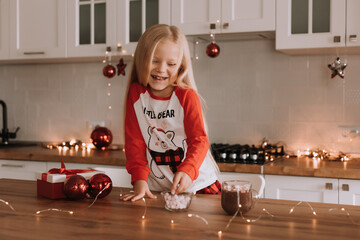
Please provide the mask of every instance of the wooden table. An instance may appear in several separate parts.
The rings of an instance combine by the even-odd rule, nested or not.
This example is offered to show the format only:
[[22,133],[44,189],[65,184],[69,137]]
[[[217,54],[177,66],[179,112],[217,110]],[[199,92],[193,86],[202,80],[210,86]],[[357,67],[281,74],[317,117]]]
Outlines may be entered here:
[[[108,197],[98,200],[89,208],[93,200],[87,199],[78,201],[58,200],[52,200],[36,196],[36,182],[16,180],[0,179],[0,199],[7,201],[15,208],[14,212],[6,205],[0,201],[0,240],[15,239],[137,239],[253,239],[298,239],[305,240],[324,239],[329,240],[360,239],[360,207],[315,203],[310,203],[318,215],[314,216],[309,206],[305,203],[298,205],[290,215],[289,210],[299,202],[264,199],[260,199],[255,208],[246,215],[246,219],[255,219],[261,214],[261,218],[253,222],[248,223],[240,216],[236,217],[227,229],[225,228],[232,216],[225,214],[220,205],[220,196],[200,195],[195,196],[188,212],[174,213],[165,210],[161,199],[148,199],[134,203],[119,201],[119,193],[127,193],[129,189],[114,188]],[[52,208],[73,212],[73,215],[67,212],[47,211],[37,214],[35,212]],[[350,217],[340,210],[342,206],[349,212]],[[272,217],[267,214],[264,209],[275,216]],[[338,210],[329,211],[332,207]],[[218,235],[218,231],[222,231],[222,235]],[[187,215],[193,213],[193,218]]]

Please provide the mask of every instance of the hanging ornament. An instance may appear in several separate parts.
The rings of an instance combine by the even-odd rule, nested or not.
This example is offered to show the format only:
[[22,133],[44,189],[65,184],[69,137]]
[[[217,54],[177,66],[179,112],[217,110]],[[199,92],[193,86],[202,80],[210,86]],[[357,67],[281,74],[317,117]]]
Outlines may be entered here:
[[106,65],[103,69],[103,75],[108,78],[111,78],[115,76],[116,70],[114,66],[113,67],[110,63]]
[[122,57],[119,61],[119,63],[117,65],[118,72],[117,75],[123,74],[121,75],[125,76],[125,69],[127,65],[126,63],[125,65]]
[[218,56],[220,52],[220,47],[216,44],[215,39],[215,35],[211,33],[210,36],[212,38],[212,42],[208,45],[206,49],[206,53],[209,57],[214,58]]
[[113,137],[111,132],[108,128],[104,127],[100,127],[98,126],[92,131],[91,136],[91,140],[95,147],[101,150],[104,150],[112,143]]
[[91,177],[89,181],[90,187],[90,196],[92,197],[96,197],[101,198],[105,197],[111,192],[112,188],[112,181],[109,176],[105,175],[107,174],[98,173]]
[[108,78],[110,78],[114,77],[116,73],[116,69],[115,68],[111,63],[111,47],[107,47],[106,50],[105,55],[106,53],[106,60],[104,62],[108,64],[103,68],[103,75]]
[[65,181],[64,186],[64,192],[67,198],[71,200],[77,200],[84,199],[86,196],[88,192],[89,188],[89,184],[88,182],[83,176],[79,175],[72,175]]
[[215,42],[211,42],[207,47],[206,50],[206,54],[210,57],[214,58],[218,56],[220,52],[220,48]]
[[333,63],[329,64],[328,65],[329,69],[333,70],[332,71],[331,78],[333,78],[337,75],[341,77],[342,78],[344,78],[344,74],[345,74],[343,70],[345,69],[347,65],[346,63],[342,64],[341,65],[341,61],[339,57],[337,57],[335,61]]

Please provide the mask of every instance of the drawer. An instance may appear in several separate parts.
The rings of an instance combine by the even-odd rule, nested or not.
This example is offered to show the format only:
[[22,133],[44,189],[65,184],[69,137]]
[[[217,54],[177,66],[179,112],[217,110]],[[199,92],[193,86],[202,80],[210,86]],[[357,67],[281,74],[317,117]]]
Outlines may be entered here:
[[47,171],[46,168],[46,162],[36,161],[32,161],[10,160],[0,160],[0,178],[16,179],[27,180],[36,180],[36,173],[39,172],[43,172]]

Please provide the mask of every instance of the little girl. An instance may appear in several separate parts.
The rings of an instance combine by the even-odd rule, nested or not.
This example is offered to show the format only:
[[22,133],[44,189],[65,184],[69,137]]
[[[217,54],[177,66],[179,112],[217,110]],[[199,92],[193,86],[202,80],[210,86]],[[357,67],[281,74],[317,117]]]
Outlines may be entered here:
[[203,120],[201,106],[196,90],[191,63],[189,47],[185,36],[177,27],[160,24],[151,27],[141,36],[134,54],[134,60],[127,86],[125,126],[125,141],[126,167],[131,176],[131,182],[134,187],[134,192],[123,196],[124,201],[130,200],[135,201],[145,196],[156,198],[151,191],[161,191],[170,190],[174,195],[185,191],[190,192],[219,194],[221,186],[217,178],[218,168],[209,151],[209,143]]

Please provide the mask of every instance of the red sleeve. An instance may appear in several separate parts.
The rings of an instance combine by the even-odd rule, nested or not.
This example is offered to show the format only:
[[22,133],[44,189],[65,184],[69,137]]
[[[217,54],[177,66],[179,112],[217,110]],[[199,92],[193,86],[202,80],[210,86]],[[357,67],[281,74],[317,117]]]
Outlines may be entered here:
[[201,107],[200,100],[196,92],[191,89],[186,89],[188,90],[179,91],[178,97],[180,102],[183,107],[184,111],[184,127],[186,135],[187,151],[185,160],[178,166],[178,171],[182,171],[186,173],[194,180],[198,177],[199,173],[199,169],[205,158],[209,147],[209,143],[207,135],[205,130]]
[[128,96],[126,104],[125,129],[125,146],[126,164],[126,168],[130,175],[131,173],[131,184],[138,180],[143,180],[147,181],[150,170],[147,165],[148,163],[146,156],[146,144],[144,140],[139,126],[134,107],[134,103],[139,99],[140,93],[139,88],[140,86],[136,84],[132,84],[130,87]]

